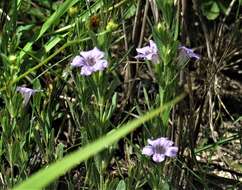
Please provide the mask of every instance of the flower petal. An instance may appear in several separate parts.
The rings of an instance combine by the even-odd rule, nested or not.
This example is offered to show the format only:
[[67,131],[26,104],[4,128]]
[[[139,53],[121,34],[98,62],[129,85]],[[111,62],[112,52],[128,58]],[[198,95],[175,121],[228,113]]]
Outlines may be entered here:
[[34,93],[34,90],[30,88],[24,87],[17,87],[16,91],[22,93],[20,94],[30,93]]
[[146,55],[151,51],[150,47],[148,46],[146,46],[142,48],[136,48],[136,51],[141,54]]
[[169,157],[176,157],[178,151],[178,147],[174,146],[173,147],[169,147],[166,152],[165,155]]
[[165,146],[163,147],[168,148],[174,144],[173,141],[167,139],[163,139],[161,140],[160,141],[160,145]]
[[147,142],[148,140],[148,144],[154,146],[158,144],[159,143],[159,139],[154,140],[148,139]]
[[157,53],[157,47],[153,40],[150,40],[149,43],[150,43],[150,47],[153,51],[153,53]]
[[71,64],[72,67],[80,67],[84,65],[85,65],[85,61],[83,57],[79,56],[76,56],[73,60]]
[[200,59],[200,56],[197,54],[193,52],[193,50],[184,46],[180,46],[179,49],[183,50],[183,51],[186,55],[187,56],[190,58]]
[[92,50],[88,51],[84,51],[80,52],[80,55],[86,60],[90,58],[91,56],[92,58]]
[[155,162],[161,162],[165,160],[165,155],[163,154],[154,154],[152,158]]
[[147,55],[146,58],[148,60],[153,61],[151,62],[156,63],[158,60],[158,55],[154,53],[151,53]]
[[143,54],[139,54],[134,57],[137,59],[145,59],[147,57]]
[[81,75],[86,76],[87,76],[91,75],[94,71],[92,67],[93,66],[84,65],[81,69]]
[[199,55],[194,53],[195,52],[192,52],[188,53],[188,54],[190,58],[194,58],[198,60],[199,59],[201,58]]
[[23,104],[24,102],[24,106],[25,106],[27,105],[29,101],[31,96],[35,94],[37,92],[43,91],[41,90],[35,90],[30,88],[22,87],[17,87],[16,91],[19,92],[20,92],[24,99]]
[[103,60],[96,61],[98,62],[96,64],[92,66],[94,71],[101,71],[105,69],[107,67],[108,63],[107,61],[103,59]]
[[100,51],[98,48],[94,47],[93,49],[88,51],[84,51],[80,52],[80,55],[85,59],[95,58],[93,59],[96,61],[103,58],[104,56],[104,52]]
[[29,101],[32,94],[33,93],[27,92],[29,93],[24,94],[24,101],[23,102],[25,107],[27,105]]
[[95,46],[93,50],[91,50],[93,55],[93,58],[94,56],[96,61],[97,61],[103,58],[104,56],[104,52],[101,51],[96,47]]
[[152,156],[150,155],[154,154],[152,146],[145,146],[142,151],[142,154],[149,156]]

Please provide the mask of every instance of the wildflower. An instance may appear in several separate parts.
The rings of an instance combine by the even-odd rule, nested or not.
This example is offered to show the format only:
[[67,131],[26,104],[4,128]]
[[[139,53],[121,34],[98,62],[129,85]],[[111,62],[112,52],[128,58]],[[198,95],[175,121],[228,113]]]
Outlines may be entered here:
[[162,138],[155,139],[157,140],[152,140],[148,139],[148,144],[150,145],[145,146],[142,151],[142,154],[149,156],[152,156],[152,159],[156,162],[160,162],[164,161],[165,157],[166,156],[170,157],[174,157],[176,156],[178,151],[178,147],[174,146],[172,146],[173,144],[174,143],[166,138],[160,137]]
[[180,46],[179,48],[186,56],[190,58],[194,58],[198,60],[199,58],[200,60],[200,56],[199,55],[194,53],[193,50],[188,48],[184,46]]
[[30,88],[22,87],[17,87],[17,92],[20,92],[24,98],[24,99],[23,103],[24,101],[24,106],[25,106],[27,105],[29,101],[31,96],[35,94],[37,92],[42,91],[40,90],[35,90]]
[[92,74],[93,72],[105,70],[103,69],[106,68],[108,64],[107,60],[104,59],[104,52],[100,51],[99,49],[95,47],[95,48],[89,51],[85,51],[81,52],[80,53],[81,56],[76,56],[73,60],[71,64],[72,67],[81,67],[81,75],[83,75],[87,76]]
[[138,53],[138,55],[134,57],[137,59],[141,59],[140,58],[145,60],[149,60],[156,64],[157,62],[158,64],[158,50],[156,45],[151,39],[149,42],[149,46],[146,46],[142,48],[136,48],[136,50]]

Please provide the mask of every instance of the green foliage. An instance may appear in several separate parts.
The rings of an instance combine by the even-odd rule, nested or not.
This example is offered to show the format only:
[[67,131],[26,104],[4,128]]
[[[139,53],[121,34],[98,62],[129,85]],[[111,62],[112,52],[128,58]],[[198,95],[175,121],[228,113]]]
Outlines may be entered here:
[[147,113],[143,116],[138,119],[133,120],[122,126],[118,129],[111,132],[105,136],[89,144],[77,151],[68,155],[62,159],[53,164],[49,165],[48,167],[43,169],[15,188],[15,190],[22,189],[28,189],[33,187],[36,189],[40,189],[46,186],[52,181],[66,172],[81,162],[87,159],[116,142],[134,130],[142,124],[147,121],[158,115],[169,106],[173,105],[180,101],[184,96],[183,94],[172,101],[157,109],[151,111]]
[[225,14],[227,9],[226,6],[226,4],[220,1],[214,0],[206,0],[202,2],[202,9],[203,15],[207,17],[208,20],[215,20],[221,13]]
[[[177,35],[178,22],[175,16],[175,8],[172,1],[157,1],[158,7],[161,11],[164,17],[164,21],[158,24],[153,30],[153,35],[155,40],[158,45],[159,53],[161,60],[160,64],[157,64],[155,68],[155,75],[159,85],[159,93],[158,98],[160,102],[160,105],[162,105],[174,98],[175,94],[177,91],[177,84],[178,86],[177,75],[178,69],[175,65],[177,64],[175,59],[173,58],[177,56],[177,51],[179,42],[177,40]],[[166,109],[162,115],[163,128],[167,128],[168,124],[170,112],[172,107]],[[165,131],[163,135],[167,134]]]
[[[187,81],[190,76],[190,67],[195,70],[201,65],[206,68],[209,61],[205,56],[198,62],[193,62],[179,51],[180,40],[182,35],[179,1],[167,0],[148,1],[124,0],[120,1],[116,0],[69,0],[63,1],[11,0],[0,2],[0,107],[0,189],[92,189],[109,190],[176,189],[181,183],[185,187],[194,188],[193,182],[202,184],[207,188],[206,174],[210,172],[208,165],[211,161],[212,155],[222,147],[233,142],[241,141],[240,129],[230,136],[224,136],[211,143],[209,127],[206,116],[207,99],[196,101],[197,96],[204,93],[200,84],[211,80],[203,77],[209,75],[206,71],[198,71],[205,75],[198,79],[191,74],[194,84],[182,86],[178,85],[182,71],[188,75],[184,77]],[[74,57],[82,51],[87,51],[97,46],[104,53],[109,65],[105,70],[96,72],[89,76],[80,76],[80,68],[72,68],[70,64]],[[173,140],[179,148],[178,158],[168,159],[161,163],[154,163],[151,158],[142,154],[142,148],[147,140],[163,136]],[[200,2],[202,14],[212,23],[218,21],[218,17],[223,17],[229,5],[227,1],[208,0]],[[154,64],[149,61],[137,60],[135,48],[145,46],[150,38],[157,44],[159,55],[159,64]],[[187,43],[195,46],[197,52],[205,53],[203,33],[198,31],[196,38],[201,44],[194,42],[191,35],[186,36]],[[16,90],[20,85],[38,90],[24,106],[24,96]],[[201,156],[206,152],[212,153],[208,156],[209,162],[205,167],[196,161],[196,156]],[[225,166],[241,172],[241,165],[229,157]],[[197,13],[192,8],[190,18],[195,18]],[[183,96],[184,86],[190,96]],[[211,118],[217,128],[218,118]],[[193,29],[193,23],[189,23],[188,32]],[[241,117],[232,124],[239,125]],[[201,118],[197,117],[200,111],[203,115]],[[158,22],[153,18],[156,13]],[[198,139],[191,139],[197,135]],[[237,9],[239,14],[240,3]],[[215,107],[219,107],[215,101]],[[201,136],[205,132],[207,136]],[[199,134],[194,133],[198,130]]]

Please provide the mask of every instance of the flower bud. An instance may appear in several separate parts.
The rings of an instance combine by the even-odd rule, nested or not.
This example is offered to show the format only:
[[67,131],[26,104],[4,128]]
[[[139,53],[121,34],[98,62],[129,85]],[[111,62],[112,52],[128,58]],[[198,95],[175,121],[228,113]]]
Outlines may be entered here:
[[111,20],[107,23],[106,30],[109,31],[113,31],[117,29],[118,28],[118,24],[116,23],[112,20]]
[[15,63],[17,58],[15,55],[9,55],[9,57],[8,58],[11,63]]
[[78,12],[78,7],[74,6],[70,8],[69,7],[68,13],[70,17],[71,17],[75,16]]

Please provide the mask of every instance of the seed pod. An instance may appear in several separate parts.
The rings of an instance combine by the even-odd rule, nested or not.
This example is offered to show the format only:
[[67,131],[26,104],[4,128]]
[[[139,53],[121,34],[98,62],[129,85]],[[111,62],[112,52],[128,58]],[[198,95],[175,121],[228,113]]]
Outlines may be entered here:
[[98,28],[100,24],[100,17],[96,15],[94,15],[90,17],[89,24],[90,29],[94,29],[94,30]]

